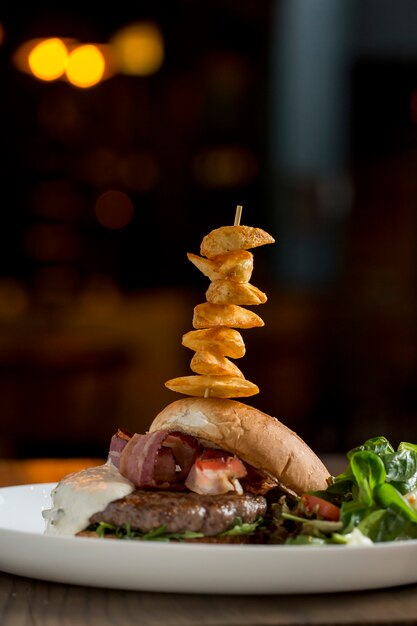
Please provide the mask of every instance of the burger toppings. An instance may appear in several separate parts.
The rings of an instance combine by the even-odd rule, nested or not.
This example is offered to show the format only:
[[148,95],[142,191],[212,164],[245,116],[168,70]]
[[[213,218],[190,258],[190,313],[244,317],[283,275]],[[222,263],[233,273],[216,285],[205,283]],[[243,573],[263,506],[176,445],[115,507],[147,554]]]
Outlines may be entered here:
[[138,487],[156,487],[165,488],[177,483],[187,475],[197,455],[199,444],[196,438],[179,432],[172,432],[168,430],[162,430],[144,435],[138,434],[133,435],[121,453],[119,467],[120,472]]
[[[204,448],[197,438],[186,434],[165,429],[151,433],[130,435],[126,432],[119,429],[111,440],[108,460],[118,467],[119,472],[139,488],[158,488],[162,489],[186,487],[195,493],[216,495],[234,491],[241,494],[243,490],[238,479],[247,476],[247,471],[242,461],[228,452],[218,449]],[[123,445],[121,452],[116,451]]]
[[188,474],[197,456],[200,446],[198,441],[195,437],[179,432],[174,433],[170,433],[163,443],[162,451],[169,454],[174,458],[176,465],[176,479],[180,481],[184,479]]
[[232,491],[242,494],[243,489],[238,479],[247,476],[247,471],[243,463],[237,457],[219,450],[206,450],[195,462],[192,467],[185,482],[186,486],[195,493],[213,495],[226,493]]

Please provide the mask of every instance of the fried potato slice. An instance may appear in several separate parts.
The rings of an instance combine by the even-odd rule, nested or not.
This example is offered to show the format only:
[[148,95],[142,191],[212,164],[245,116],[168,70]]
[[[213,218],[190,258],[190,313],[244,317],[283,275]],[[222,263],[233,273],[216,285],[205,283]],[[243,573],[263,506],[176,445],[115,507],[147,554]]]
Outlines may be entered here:
[[204,302],[194,307],[193,327],[197,329],[206,328],[210,328],[216,326],[226,326],[232,328],[240,328],[244,329],[264,326],[264,321],[255,313],[240,306],[232,304],[223,305]]
[[226,357],[237,358],[243,357],[246,351],[245,345],[241,334],[235,329],[219,326],[214,326],[216,327],[190,331],[183,335],[182,340],[182,345],[194,351],[205,350],[210,350]]
[[241,225],[234,225],[232,226],[224,226],[216,229],[207,234],[203,239],[200,248],[200,254],[210,259],[217,255],[236,250],[245,250],[267,244],[274,243],[275,239],[265,231],[259,228]]
[[209,350],[198,350],[194,355],[191,361],[190,366],[191,370],[197,374],[212,376],[236,376],[244,379],[244,375],[238,367],[234,363],[224,356],[221,353]]
[[267,302],[267,295],[250,283],[240,283],[226,279],[220,279],[212,282],[206,292],[206,300],[213,304],[225,304],[248,305],[258,305]]
[[192,253],[187,253],[188,259],[206,276],[212,281],[227,278],[241,283],[249,282],[253,271],[253,254],[245,250],[237,250],[228,253],[220,254],[210,259],[196,255]]
[[187,395],[202,397],[206,396],[223,398],[248,397],[259,393],[259,389],[257,385],[241,377],[229,376],[208,376],[192,375],[190,376],[185,376],[172,379],[165,382],[165,386],[170,390]]

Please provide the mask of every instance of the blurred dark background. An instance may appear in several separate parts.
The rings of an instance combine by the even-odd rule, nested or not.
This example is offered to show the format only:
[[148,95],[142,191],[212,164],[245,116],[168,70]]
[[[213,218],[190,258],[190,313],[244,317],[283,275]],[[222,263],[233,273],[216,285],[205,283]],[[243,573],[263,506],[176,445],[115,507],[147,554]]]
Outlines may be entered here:
[[[192,308],[204,299],[208,280],[187,261],[186,251],[198,253],[202,237],[213,228],[233,223],[236,204],[243,205],[242,223],[263,228],[276,237],[276,245],[256,249],[253,283],[268,294],[268,302],[257,310],[266,326],[242,332],[248,353],[237,363],[248,379],[259,385],[261,393],[244,401],[280,418],[320,453],[343,452],[369,437],[384,434],[396,445],[401,440],[417,441],[417,319],[416,294],[417,244],[417,4],[412,0],[170,0],[90,8],[79,3],[62,9],[41,3],[21,11],[4,3],[0,9],[1,133],[0,320],[0,454],[6,457],[105,455],[110,437],[119,425],[141,433],[167,403],[181,397],[163,387],[166,379],[188,374],[192,353],[181,345],[181,335],[191,329]],[[65,79],[39,80],[24,65],[28,41],[56,37],[114,48],[127,28],[151,23],[164,52],[159,65],[133,73],[118,66],[96,85],[81,89]],[[152,42],[141,41],[142,53],[152,51]]]

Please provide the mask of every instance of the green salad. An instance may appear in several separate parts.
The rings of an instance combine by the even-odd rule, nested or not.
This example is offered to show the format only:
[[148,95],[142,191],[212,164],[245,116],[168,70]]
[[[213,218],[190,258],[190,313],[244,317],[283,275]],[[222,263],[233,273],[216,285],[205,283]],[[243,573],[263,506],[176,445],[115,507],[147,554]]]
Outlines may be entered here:
[[349,451],[347,455],[348,463],[346,470],[332,479],[326,491],[311,491],[298,498],[281,497],[278,502],[273,504],[273,542],[291,544],[357,544],[403,540],[417,538],[417,445],[402,441],[396,451],[386,438],[381,436],[370,439],[363,444]]

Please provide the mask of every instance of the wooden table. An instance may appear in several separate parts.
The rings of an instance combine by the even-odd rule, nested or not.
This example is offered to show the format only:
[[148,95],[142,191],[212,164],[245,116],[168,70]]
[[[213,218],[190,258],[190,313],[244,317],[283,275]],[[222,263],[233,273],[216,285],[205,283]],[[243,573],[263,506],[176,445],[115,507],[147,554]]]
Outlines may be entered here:
[[[46,582],[0,573],[0,626],[127,626],[131,625],[152,626],[241,626],[334,625],[417,624],[417,585],[364,592],[306,595],[254,596],[239,596],[170,594],[100,589]],[[0,461],[0,485],[23,484],[27,482],[44,482],[55,481],[70,471],[74,471],[101,461],[92,459],[60,460],[49,459],[32,461]]]

